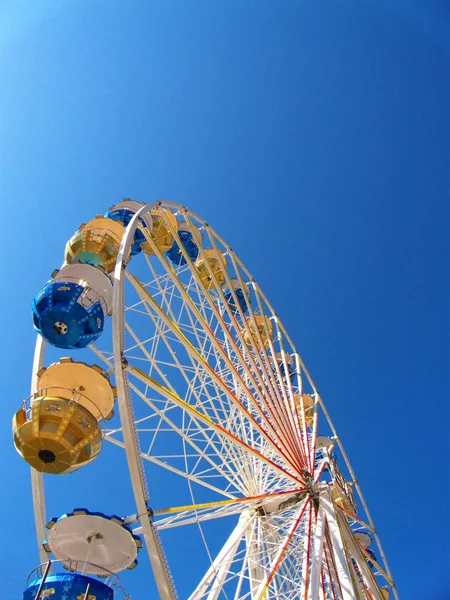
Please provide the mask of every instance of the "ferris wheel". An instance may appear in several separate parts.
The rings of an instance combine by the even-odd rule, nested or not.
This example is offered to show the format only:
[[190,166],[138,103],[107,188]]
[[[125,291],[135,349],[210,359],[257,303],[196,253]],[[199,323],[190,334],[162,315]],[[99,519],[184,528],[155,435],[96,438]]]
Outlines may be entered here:
[[[141,553],[146,551],[160,599],[173,600],[184,584],[177,575],[177,557],[165,552],[165,539],[175,528],[189,539],[197,537],[195,578],[183,600],[267,600],[271,599],[334,600],[385,600],[398,595],[374,525],[350,463],[321,398],[289,336],[259,286],[230,247],[207,223],[184,207],[167,201],[146,205],[126,199],[80,227],[66,244],[64,262],[33,300],[33,319],[38,335],[32,372],[32,393],[13,417],[15,449],[32,466],[32,487],[36,529],[41,563],[28,579],[23,600],[107,600],[129,598],[117,574],[135,567],[141,554],[139,569],[151,569]],[[99,505],[81,509],[61,502],[60,516],[48,519],[44,486],[45,478],[91,468],[90,463],[104,460],[113,446],[125,454],[128,473],[121,473],[122,485],[131,485],[135,503],[124,516],[101,513]],[[170,483],[164,504],[152,504],[152,486],[156,472],[164,473]],[[59,352],[58,360],[49,364],[45,357],[46,345]]]

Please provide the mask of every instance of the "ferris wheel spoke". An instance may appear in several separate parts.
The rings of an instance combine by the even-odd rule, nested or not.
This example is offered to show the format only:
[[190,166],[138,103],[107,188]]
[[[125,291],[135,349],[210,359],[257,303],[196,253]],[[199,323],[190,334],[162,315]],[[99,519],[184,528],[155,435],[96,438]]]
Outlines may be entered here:
[[[273,364],[272,371],[276,371],[280,381],[280,385],[285,401],[282,406],[289,406],[291,410],[287,412],[290,419],[290,423],[294,428],[294,432],[300,431],[299,448],[305,462],[309,464],[309,468],[312,473],[312,466],[309,451],[308,436],[305,422],[303,405],[302,390],[302,376],[303,364],[298,354],[294,351],[295,367],[295,371],[294,376],[297,380],[297,388],[300,399],[301,411],[296,410],[292,405],[294,389],[290,377],[285,378],[281,376],[281,370],[278,361],[274,361],[266,355],[268,362]],[[288,370],[282,341],[286,332],[280,330],[279,325],[279,320],[275,316],[274,320],[278,333],[278,339],[281,350],[282,360],[285,374]],[[258,303],[260,310],[262,310],[260,298],[261,294],[259,289],[253,281],[252,286],[258,298]],[[315,389],[308,373],[305,371],[306,378],[314,390]],[[269,337],[269,345],[274,357],[275,351],[272,342]],[[287,398],[285,388],[287,386],[290,398]],[[267,332],[267,326],[264,322],[264,326]],[[301,415],[301,421],[299,418],[299,412]],[[287,342],[292,346],[291,341]],[[293,415],[293,420],[290,415]]]
[[[236,482],[236,478],[242,471],[241,467],[243,459],[242,452],[235,456],[236,448],[223,440],[213,439],[214,433],[195,421],[195,419],[190,419],[188,423],[184,422],[182,426],[178,425],[167,416],[168,408],[163,412],[156,406],[153,400],[151,400],[132,384],[130,384],[130,388],[139,396],[172,428],[172,432],[174,433],[194,450],[196,459],[195,463],[191,462],[191,472],[197,469],[201,459],[205,459],[209,464],[210,472],[217,472],[219,476],[223,477],[233,484]],[[226,456],[230,457],[228,462],[223,460]],[[185,413],[183,413],[183,421],[185,418]],[[220,465],[224,466],[223,470]],[[240,487],[242,490],[242,483]]]
[[[217,310],[217,308],[214,303],[210,298],[210,295],[207,290],[205,290],[203,285],[200,281],[194,267],[192,270],[192,276],[197,280],[199,287],[204,293],[204,299],[208,299],[210,303],[211,308],[215,311],[217,319],[221,320],[220,314]],[[192,299],[187,293],[185,288],[176,280],[174,280],[174,283],[178,288],[180,292],[183,296],[187,303],[193,304]],[[161,262],[167,270],[168,274],[173,272],[169,268],[166,261],[159,252],[155,245],[152,243],[155,254],[157,254]],[[265,386],[265,380],[268,378],[266,377],[259,382],[259,384],[255,384],[255,391],[260,390],[258,389]],[[250,372],[247,370],[247,375],[251,378],[253,378],[253,373],[259,373],[257,368]],[[210,268],[207,261],[206,262],[207,267],[210,272],[211,278],[216,281],[215,274],[211,272]],[[166,219],[166,224],[169,229],[173,230],[171,223]],[[228,331],[228,330],[226,325],[222,322],[223,333]],[[196,309],[196,316],[201,322],[202,318]],[[199,244],[200,253],[203,253],[202,245],[200,239]],[[192,266],[189,256],[185,255],[187,262]],[[218,289],[220,294],[223,300],[223,292],[221,291],[219,285]],[[241,356],[241,364],[245,364],[246,360],[242,360],[244,356]],[[240,328],[237,328],[237,332],[241,335],[241,331]],[[183,254],[185,254],[184,248],[180,248]],[[189,218],[186,214],[186,218],[189,223]],[[235,345],[234,339],[230,341]],[[203,321],[203,325],[205,328],[205,324]],[[239,352],[237,348],[234,349]],[[173,229],[174,234],[176,233]],[[295,448],[295,443],[293,447]]]
[[[273,359],[275,352],[273,344],[267,327],[267,323],[263,320],[264,331],[273,355],[269,357],[266,350],[264,341],[254,319],[253,313],[251,312],[251,318],[254,329],[250,328],[247,321],[241,312],[242,321],[247,334],[256,341],[256,347],[262,348],[261,352],[254,353],[254,357],[259,363],[259,369],[264,375],[264,382],[268,385],[270,390],[277,398],[285,418],[290,419],[291,415],[284,411],[285,406],[280,395],[280,386],[284,391],[284,381],[281,375],[277,360]],[[234,259],[234,254],[229,248],[226,254],[230,257],[237,279],[244,288],[247,287],[241,276],[241,271],[236,263]],[[264,315],[266,310],[262,305],[258,293],[258,289],[253,279],[251,279],[251,286],[257,299],[259,314]],[[219,251],[216,241],[209,228],[207,228],[209,239],[212,246],[218,253]],[[233,295],[235,295],[228,273],[225,270],[225,279]],[[227,303],[222,291],[219,287],[219,295],[225,307]],[[240,305],[235,296],[235,305],[240,309]],[[229,311],[230,319],[234,318],[233,311]],[[291,429],[292,434],[296,437],[295,429]],[[276,381],[275,373],[277,373],[279,381]]]
[[[222,456],[224,452],[229,455],[230,462],[238,460],[241,458],[240,456],[236,457],[234,452],[234,446],[226,447],[222,446],[221,450]],[[173,388],[170,383],[168,379],[163,374],[161,370],[157,364],[154,364],[155,369],[164,381],[171,389],[173,392]],[[187,384],[190,385],[190,393],[196,393],[192,385],[191,385],[188,376],[184,375]],[[137,339],[137,337],[131,329],[132,328],[128,327],[128,331],[132,334],[134,339]],[[157,429],[154,436],[149,448],[149,453],[156,437]],[[245,465],[240,468],[245,470]],[[219,416],[216,412],[216,417],[219,418]],[[142,352],[146,353],[145,348]],[[174,359],[176,360],[175,354]],[[167,412],[167,407],[165,412]],[[160,418],[160,423],[162,422]]]
[[[220,487],[215,486],[205,480],[198,477],[169,464],[165,461],[161,460],[156,457],[141,452],[141,459],[145,460],[190,481],[228,498],[235,498],[234,494]],[[124,442],[111,436],[105,439],[109,442],[124,449],[125,447]]]
[[[303,365],[299,356],[295,351],[294,356],[296,376],[298,381],[299,399],[299,407],[295,410],[300,434],[301,444],[306,463],[309,464],[309,469],[311,473],[314,471],[314,459],[311,464],[311,457],[309,450],[311,443],[311,437],[308,433],[308,429],[306,417],[306,413],[304,403],[304,394],[303,379],[302,375],[303,371]],[[312,385],[314,398],[316,398],[315,388]],[[305,380],[309,383],[309,376],[306,374]],[[289,384],[293,393],[292,386],[290,382]],[[317,412],[317,401],[316,403],[315,409]],[[285,357],[283,354],[283,359],[285,362]],[[287,369],[287,365],[285,364],[285,369]]]
[[[227,270],[223,273],[226,283],[234,300],[235,311],[230,309],[229,304],[226,300],[221,287],[218,283],[215,274],[207,263],[207,267],[211,279],[215,282],[218,295],[223,305],[226,309],[228,316],[235,329],[237,338],[245,345],[242,334],[245,330],[251,339],[254,339],[254,333],[249,328],[241,306],[236,296],[236,294]],[[242,278],[240,269],[236,265],[233,259],[233,253],[231,249],[226,246],[225,253],[232,261],[232,265],[234,269],[235,275],[243,289],[247,289],[248,285]],[[215,238],[211,234],[211,229],[205,224],[203,229],[207,232],[209,241],[217,254],[223,254],[223,250],[219,249]],[[251,357],[252,365],[252,375],[260,376],[261,367],[257,365],[254,361],[259,361],[261,357],[256,355]],[[264,387],[268,384],[268,380],[263,378],[258,383]],[[200,252],[205,260],[206,256],[202,244],[199,245]],[[241,323],[238,323],[236,319],[236,312],[240,315]],[[194,235],[197,239],[197,243],[201,242],[194,228]],[[186,219],[192,226],[192,221],[187,214]],[[203,287],[201,283],[198,284]]]
[[138,369],[131,367],[128,371],[151,388],[176,404],[197,421],[203,423],[221,439],[225,439],[251,455],[255,456],[260,462],[264,463],[270,468],[284,475],[284,476],[300,485],[304,483],[303,479],[291,473],[272,460],[272,459],[262,454],[246,442],[239,438],[233,433],[227,430],[219,423],[215,422],[209,417],[190,405],[170,390],[159,383]]
[[[212,473],[217,478],[223,478],[236,489],[241,489],[246,486],[242,482],[236,486],[236,482],[239,477],[239,473],[233,466],[233,462],[224,462],[224,456],[227,456],[227,447],[223,445],[223,440],[214,439],[214,432],[207,429],[198,424],[195,419],[191,419],[188,426],[182,428],[167,416],[167,409],[163,412],[144,394],[134,385],[130,383],[130,388],[148,404],[153,411],[163,419],[165,423],[171,427],[172,433],[177,434],[179,438],[190,446],[194,452],[195,461],[193,470],[199,470],[198,466],[202,461],[207,463],[209,470],[205,474]],[[197,478],[201,478],[201,473],[197,473]],[[148,452],[145,456],[151,458]],[[208,454],[208,448],[212,451]],[[202,478],[206,478],[204,472]],[[191,422],[195,428],[191,427]],[[190,474],[195,475],[192,471]]]
[[[257,326],[252,312],[251,317],[254,324],[254,330],[257,336],[257,342],[262,348],[261,353],[264,360],[264,370],[267,378],[272,384],[272,388],[283,416],[283,422],[285,426],[291,433],[293,439],[295,440],[297,447],[303,449],[303,454],[306,454],[301,437],[298,430],[295,425],[295,419],[294,414],[295,410],[289,411],[289,403],[286,396],[284,385],[282,387],[282,394],[275,380],[274,371],[280,376],[281,375],[277,359],[272,362],[269,358],[267,351],[260,332]],[[267,323],[263,319],[263,325],[266,337],[268,341],[272,356],[276,356],[276,352],[270,335],[267,328]],[[264,309],[262,305],[257,286],[253,283],[253,288],[257,301],[260,314],[264,314]]]
[[169,517],[159,519],[155,521],[155,527],[159,529],[164,529],[175,526],[185,525],[194,522],[226,517],[235,514],[252,511],[262,516],[268,514],[276,508],[280,513],[284,510],[292,510],[292,503],[298,504],[305,495],[306,490],[302,489],[292,489],[281,492],[276,492],[255,496],[216,501],[194,505],[180,506],[154,510],[155,518],[169,514]]
[[[182,366],[172,349],[169,343],[168,345],[168,349],[177,365],[180,372],[183,376],[185,380],[189,390],[188,394],[191,395],[197,391],[195,385],[192,385],[192,373],[191,368],[189,373],[185,373],[186,368]],[[214,412],[214,416],[218,418],[216,407],[217,399],[221,397],[217,392],[214,397],[215,403],[208,394],[208,398],[209,404]],[[222,412],[229,415],[234,411],[225,406]],[[207,387],[201,384],[199,391],[203,392],[207,391]],[[194,372],[197,377],[200,373],[200,369],[197,365]],[[196,394],[197,405],[201,405],[200,401],[199,396],[200,395]],[[155,368],[157,369],[160,375],[162,375],[160,369],[156,366]],[[167,385],[168,381],[165,376],[164,381]]]
[[[165,314],[159,306],[147,293],[140,282],[136,279],[132,277],[136,291],[140,294],[144,293],[144,300],[158,315],[178,338],[180,342],[184,342],[184,346],[192,360],[196,361],[209,376],[214,383],[219,386],[222,392],[233,402],[238,404],[240,408],[258,431],[278,452],[285,456],[290,465],[294,466],[291,459],[288,458],[284,452],[291,452],[284,443],[281,447],[274,442],[273,438],[268,436],[265,431],[236,397],[230,389],[226,386],[224,381],[212,370],[209,364],[199,351],[194,348],[183,335],[177,326]],[[259,415],[265,416],[257,405]],[[232,367],[231,363],[228,364]]]
[[[281,368],[279,362],[275,361],[274,367],[277,373],[283,393],[285,403],[289,410],[289,414],[292,419],[292,425],[295,431],[298,432],[298,441],[302,457],[310,472],[314,470],[309,451],[309,441],[304,409],[302,375],[302,370],[300,361],[297,353],[294,353],[295,367],[294,376],[297,380],[297,386],[300,410],[298,410],[295,404],[295,395],[294,386],[290,376],[282,377]],[[283,341],[284,336],[278,318],[275,318],[275,325],[278,335],[283,368],[285,374],[289,374],[289,368],[286,359],[286,351]]]
[[[197,407],[202,405],[199,392],[207,394],[209,405],[213,411],[215,418],[224,418],[223,414],[231,413],[229,405],[221,405],[222,417],[219,417],[217,410],[217,405],[220,398],[220,390],[215,386],[214,401],[208,393],[208,388],[201,381],[197,387],[193,382],[196,378],[200,378],[202,374],[200,365],[187,366],[182,364],[177,357],[171,346],[167,341],[165,333],[161,332],[159,334],[167,343],[167,348],[171,355],[174,361],[173,365],[165,363],[166,366],[173,366],[177,368],[179,372],[183,377],[189,389],[188,394],[195,396]],[[142,347],[142,351],[149,360],[151,366],[158,374],[165,384],[173,390],[173,386],[171,386],[169,378],[163,374],[159,364],[153,361],[146,349]],[[128,327],[129,331],[137,342],[138,340],[137,335]],[[213,381],[213,385],[216,383]]]
[[[224,274],[226,283],[234,299],[234,303],[241,316],[242,326],[238,325],[234,312],[228,309],[228,314],[230,321],[234,326],[236,339],[240,341],[242,348],[246,348],[244,355],[233,340],[234,350],[245,364],[247,360],[251,363],[252,369],[250,377],[255,389],[262,388],[267,392],[264,396],[263,404],[267,407],[272,405],[268,412],[274,414],[281,413],[281,417],[275,418],[279,426],[282,422],[281,428],[293,436],[287,444],[294,448],[294,454],[297,450],[297,446],[293,441],[297,437],[295,431],[285,424],[286,415],[278,387],[273,385],[273,368],[276,361],[272,362],[268,358],[264,343],[255,321],[252,311],[250,311],[251,318],[254,329],[250,328],[237,298],[229,276],[225,269]],[[244,337],[244,331],[247,336],[255,341],[257,347],[263,347],[261,352],[249,352]],[[208,227],[204,227],[208,233],[209,240],[216,252],[220,252],[215,240]],[[224,307],[229,305],[220,286],[217,286],[217,292]],[[240,271],[234,262],[235,272],[244,290],[248,286],[242,281]],[[229,248],[226,253],[233,260],[233,253]],[[266,324],[264,323],[267,338],[271,344]],[[208,266],[211,277],[215,280],[215,275]],[[222,324],[224,331],[228,329],[222,318]],[[260,306],[260,314],[264,315],[264,312]],[[276,356],[272,345],[272,355]],[[271,400],[276,397],[276,404]],[[265,355],[265,363],[261,355]],[[254,377],[255,373],[258,380],[257,382]],[[221,319],[218,313],[217,318]],[[269,368],[266,366],[270,363]]]
[[[205,350],[205,345],[208,339],[207,335],[203,331],[199,331],[198,327],[195,326],[195,323],[190,311],[186,309],[184,302],[180,305],[177,316],[172,309],[172,301],[175,296],[176,287],[174,285],[168,299],[164,296],[164,291],[159,278],[154,270],[147,255],[146,259],[154,278],[153,280],[157,283],[158,295],[152,295],[156,299],[161,296],[161,309],[168,315],[172,322],[182,323],[182,314],[185,313],[189,321],[189,324],[184,324],[182,329],[189,331],[189,333],[195,337],[197,341],[197,347],[201,348]],[[170,279],[168,274],[165,279],[166,283],[165,289],[167,289],[167,283]],[[141,303],[145,303],[142,299]],[[182,300],[181,296],[178,297]]]

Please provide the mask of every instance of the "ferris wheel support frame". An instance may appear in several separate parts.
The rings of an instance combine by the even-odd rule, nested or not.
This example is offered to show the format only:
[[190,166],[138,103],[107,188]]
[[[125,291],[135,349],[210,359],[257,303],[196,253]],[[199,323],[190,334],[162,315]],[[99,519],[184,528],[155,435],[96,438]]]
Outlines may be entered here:
[[325,510],[322,502],[320,503],[315,526],[315,534],[316,544],[314,545],[312,557],[310,581],[310,593],[312,598],[319,598],[319,594],[321,579],[321,570],[325,532]]
[[[327,519],[330,536],[331,548],[334,556],[337,572],[341,587],[342,600],[354,600],[354,596],[350,591],[352,587],[350,571],[343,548],[344,548],[341,534],[337,522],[337,516],[333,507],[333,503],[329,494],[324,494],[321,498],[321,503],[324,508],[325,514]],[[382,600],[380,597],[375,600]]]
[[[348,470],[351,476],[356,489],[357,489],[360,500],[363,507],[368,518],[370,528],[374,536],[386,569],[386,575],[387,573],[391,585],[395,600],[399,600],[398,593],[393,580],[392,574],[379,537],[360,486],[339,436],[338,436],[337,432],[320,395],[318,395],[318,401],[333,433],[334,439],[335,439],[343,457]],[[305,366],[303,365],[304,370],[307,375],[309,374]]]
[[[231,563],[237,548],[242,537],[249,525],[252,519],[243,514],[232,532],[211,564],[209,568],[197,586],[196,590],[190,595],[188,600],[201,600],[208,587],[214,579],[219,579],[222,573],[228,568]],[[213,593],[219,593],[223,584],[222,578],[219,585]]]

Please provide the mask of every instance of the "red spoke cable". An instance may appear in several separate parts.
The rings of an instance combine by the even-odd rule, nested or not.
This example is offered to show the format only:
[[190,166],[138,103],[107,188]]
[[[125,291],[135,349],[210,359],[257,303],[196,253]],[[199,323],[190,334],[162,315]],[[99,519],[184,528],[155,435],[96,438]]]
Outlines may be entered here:
[[[249,356],[255,370],[259,375],[259,370],[264,371],[266,378],[262,380],[264,386],[271,397],[270,391],[275,392],[282,406],[282,402],[277,388],[272,387],[271,389],[266,386],[266,381],[271,381],[273,374],[272,375],[268,372],[264,361],[260,361],[260,368],[258,369],[253,357],[249,352]],[[208,299],[210,304],[218,319],[228,331],[224,322],[214,303]],[[229,316],[234,323],[235,330],[241,334],[241,329],[232,311],[228,310]],[[231,288],[231,292],[235,300],[236,306],[241,314],[241,318],[245,323],[245,317],[241,310],[239,302],[236,303],[235,291]],[[216,252],[220,252],[210,232],[208,227],[207,230],[208,236],[212,245]],[[290,439],[295,452],[299,445],[295,443],[295,433],[291,427],[291,433],[294,437]],[[241,279],[241,283],[243,283],[241,278],[240,271],[236,266],[234,262],[232,252],[230,255],[237,276]],[[219,294],[225,306],[229,306],[225,300],[222,289],[219,286]],[[238,347],[234,342],[235,350],[242,362],[244,358]],[[215,282],[217,283],[215,274],[211,269],[207,262],[207,268]],[[267,362],[270,362],[267,356],[264,344],[262,342],[262,347],[267,359]],[[201,241],[197,240],[200,245],[200,249],[203,254],[204,250]],[[259,301],[259,297],[254,289],[257,298],[261,313],[262,313]],[[256,329],[258,337],[261,338],[260,332]],[[191,264],[190,259],[188,264]],[[254,337],[253,333],[251,332],[253,338]],[[196,237],[195,233],[193,237]],[[260,338],[260,344],[262,341]],[[300,456],[299,458],[301,463]],[[252,377],[253,379],[253,372]]]
[[[233,400],[245,413],[247,417],[265,438],[266,434],[260,425],[237,397],[230,389],[209,364],[208,362],[202,359],[202,367],[210,372],[211,375],[214,380],[219,383],[220,387],[230,395]],[[170,323],[169,327],[175,327],[175,329],[183,337],[185,337],[175,322],[173,322],[154,299],[150,297],[147,291],[137,279],[133,276],[130,276],[136,285],[144,289],[145,293],[151,301],[149,305],[150,309],[154,304],[165,322],[166,319]],[[301,475],[301,469],[289,460],[284,451],[279,446],[279,444],[274,443],[274,440],[269,438],[271,442],[275,445],[277,449],[291,467],[293,468],[297,475]],[[198,354],[198,350],[192,345],[193,350]],[[212,337],[216,339],[213,333],[208,327]]]

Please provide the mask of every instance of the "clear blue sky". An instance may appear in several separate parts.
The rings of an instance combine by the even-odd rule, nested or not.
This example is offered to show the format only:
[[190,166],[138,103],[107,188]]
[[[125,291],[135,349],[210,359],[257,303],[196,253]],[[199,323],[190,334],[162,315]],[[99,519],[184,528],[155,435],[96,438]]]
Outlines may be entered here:
[[[10,428],[12,414],[28,392],[34,339],[30,308],[31,298],[62,259],[63,245],[79,224],[126,196],[143,201],[165,198],[185,204],[206,219],[235,249],[272,302],[308,366],[343,440],[380,533],[402,600],[444,600],[450,597],[450,586],[444,560],[449,532],[447,439],[449,424],[449,266],[450,62],[450,8],[444,0],[351,0],[314,2],[305,0],[195,0],[57,2],[0,0],[0,169],[3,344],[1,350],[3,406],[0,416],[2,539],[2,584],[11,596],[19,597],[26,575],[38,560],[35,546],[28,471],[13,449]],[[126,580],[136,600],[143,599],[148,568],[144,555],[138,571]],[[51,500],[61,513],[74,507],[70,495]],[[112,476],[115,464],[104,467]]]

